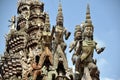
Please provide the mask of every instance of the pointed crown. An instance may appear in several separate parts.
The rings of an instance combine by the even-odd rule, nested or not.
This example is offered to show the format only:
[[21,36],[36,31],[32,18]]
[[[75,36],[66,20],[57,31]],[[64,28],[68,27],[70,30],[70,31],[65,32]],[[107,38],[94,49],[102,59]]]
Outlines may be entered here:
[[75,30],[75,32],[81,31],[81,29],[80,25],[76,25]]
[[58,14],[57,15],[56,24],[62,26],[63,26],[63,19],[62,6],[60,1],[59,1]]
[[93,27],[90,14],[90,8],[88,3],[87,6],[86,17],[85,26],[88,27],[92,27],[93,29]]

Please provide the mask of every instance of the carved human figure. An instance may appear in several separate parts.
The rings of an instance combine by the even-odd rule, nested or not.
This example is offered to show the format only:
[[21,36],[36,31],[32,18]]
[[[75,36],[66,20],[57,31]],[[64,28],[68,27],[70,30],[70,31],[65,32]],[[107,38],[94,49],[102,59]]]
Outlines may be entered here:
[[66,41],[69,37],[71,33],[67,31],[64,27],[58,26],[56,26],[55,29],[55,47],[56,45],[55,49],[56,49],[58,44],[60,45],[63,51],[64,52],[67,46],[65,42],[64,41],[64,35],[65,37]]
[[[62,11],[62,7],[61,3],[59,3],[58,12],[56,19],[55,31],[54,38],[52,41],[53,42],[52,45],[53,49],[54,61],[54,68],[57,72],[58,75],[62,75],[61,74],[65,76],[68,71],[68,64],[66,56],[65,50],[67,46],[64,40],[64,37],[66,41],[69,37],[71,33],[65,29],[64,25],[62,24],[64,24],[64,20]],[[62,69],[60,67],[61,65]]]
[[[81,62],[83,63],[85,68],[84,68],[86,71],[84,71],[86,75],[88,73],[89,75],[89,73],[91,74],[88,76],[87,77],[91,76],[90,75],[94,75],[92,74],[97,75],[94,73],[97,73],[95,72],[99,70],[98,69],[94,61],[93,56],[94,50],[94,48],[99,55],[102,51],[103,53],[103,51],[105,47],[99,48],[97,46],[97,41],[96,43],[93,39],[93,33],[94,29],[92,24],[88,22],[86,22],[86,26],[84,28],[83,37],[84,35],[84,40],[82,42],[82,53],[80,57]],[[88,69],[90,71],[87,72]]]
[[[55,33],[53,42],[54,48],[53,49],[53,53],[60,52],[60,53],[56,55],[55,53],[56,56],[60,54],[63,59],[64,57],[64,62],[62,62],[67,64],[66,60],[67,61],[66,57],[65,50],[67,46],[65,42],[64,41],[64,35],[65,37],[66,41],[69,37],[71,33],[66,30],[65,27],[58,25],[56,25],[55,28]],[[60,47],[59,48],[59,49],[56,48]],[[56,59],[55,61],[57,61]],[[60,48],[61,48],[61,49],[60,50]],[[57,52],[57,50],[58,50],[58,51]],[[61,50],[63,51],[60,51]],[[55,57],[55,56],[54,55],[54,57]],[[58,58],[59,58],[59,57],[58,56]],[[67,66],[66,65],[66,67],[67,67]]]
[[80,25],[76,25],[75,30],[74,36],[74,40],[70,45],[69,47],[70,49],[69,53],[70,52],[74,49],[74,54],[73,52],[72,58],[73,66],[75,63],[75,72],[78,73],[79,72],[78,68],[79,70],[79,63],[80,63],[78,58],[81,54],[81,52],[82,46],[81,48],[82,44],[82,33]]

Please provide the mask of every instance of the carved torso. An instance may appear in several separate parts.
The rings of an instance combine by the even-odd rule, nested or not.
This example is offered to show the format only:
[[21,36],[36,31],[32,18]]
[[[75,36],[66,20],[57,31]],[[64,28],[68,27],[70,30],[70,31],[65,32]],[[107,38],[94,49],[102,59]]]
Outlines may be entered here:
[[43,32],[42,39],[44,46],[50,47],[52,40],[51,42],[52,39],[51,32]]
[[83,51],[82,55],[83,53],[86,57],[87,58],[86,61],[91,61],[92,59],[94,50],[96,46],[96,42],[92,40],[88,41],[84,40],[82,43],[82,53]]
[[62,41],[63,43],[63,39],[64,29],[63,27],[56,26],[55,32],[57,33],[55,33],[56,39],[58,42],[58,43]]

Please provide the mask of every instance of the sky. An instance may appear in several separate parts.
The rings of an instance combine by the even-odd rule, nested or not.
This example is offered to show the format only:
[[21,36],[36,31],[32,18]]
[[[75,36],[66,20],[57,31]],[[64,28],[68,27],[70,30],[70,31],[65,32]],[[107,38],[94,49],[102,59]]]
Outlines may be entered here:
[[[100,76],[101,80],[120,80],[120,66],[119,62],[120,58],[120,52],[119,54],[120,46],[119,48],[120,42],[119,44],[120,35],[119,37],[120,31],[119,33],[120,29],[120,1],[118,0],[61,0],[64,18],[64,25],[68,31],[69,31],[72,33],[68,40],[66,42],[69,48],[70,41],[71,42],[72,42],[74,38],[73,33],[74,35],[74,30],[76,25],[81,23],[81,22],[85,21],[86,13],[86,7],[89,2],[91,15],[92,22],[94,26],[94,41],[95,39],[98,43],[100,47],[106,47],[104,51],[100,54],[98,55],[95,51],[94,54],[94,58],[98,59],[97,60],[97,65],[100,71]],[[17,1],[19,0],[0,0],[0,54],[3,54],[5,49],[5,34],[8,34],[9,30],[9,27],[7,27],[11,24],[7,21],[14,15],[17,15]],[[60,0],[41,0],[45,5],[45,11],[49,13],[50,19],[51,27],[56,24],[56,19],[59,1]],[[71,60],[72,53],[69,53],[67,47],[66,52],[67,58],[69,65],[69,67],[73,67]]]

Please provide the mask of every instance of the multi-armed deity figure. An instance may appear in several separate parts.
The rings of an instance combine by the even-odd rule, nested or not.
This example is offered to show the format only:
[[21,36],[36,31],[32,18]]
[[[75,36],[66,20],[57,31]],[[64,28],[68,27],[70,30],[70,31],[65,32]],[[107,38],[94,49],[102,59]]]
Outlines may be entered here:
[[[80,80],[99,80],[99,71],[96,65],[96,60],[93,59],[94,50],[94,48],[99,55],[102,51],[103,51],[105,47],[99,48],[97,46],[97,42],[94,41],[93,38],[94,27],[93,27],[90,15],[90,10],[89,5],[87,5],[86,20],[84,24],[82,24],[82,32],[81,30],[82,34],[82,39],[78,39],[82,42],[78,43],[75,42],[77,41],[73,41],[76,43],[71,43],[73,44],[72,47],[75,48],[75,53],[73,54],[77,56],[77,59],[75,63],[77,65],[75,66],[79,65],[79,67],[75,67],[78,75],[76,76],[79,76],[75,79]],[[76,55],[79,53],[79,56]],[[74,60],[75,60],[74,56],[73,59]],[[81,34],[78,35],[81,36]],[[76,39],[76,36],[75,37]]]

